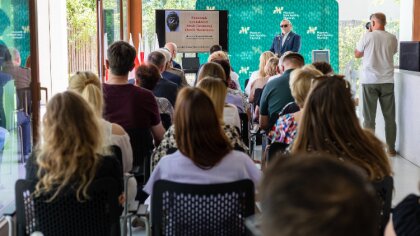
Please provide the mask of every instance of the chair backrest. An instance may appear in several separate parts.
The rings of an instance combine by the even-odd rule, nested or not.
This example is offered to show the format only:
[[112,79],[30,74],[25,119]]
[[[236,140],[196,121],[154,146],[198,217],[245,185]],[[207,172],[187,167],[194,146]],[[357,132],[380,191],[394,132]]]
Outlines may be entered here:
[[112,145],[108,148],[110,148],[110,150],[115,158],[117,159],[120,164],[122,171],[122,173],[124,168],[123,166],[123,162],[122,151],[120,147],[116,145]]
[[165,113],[160,113],[160,116],[162,124],[166,131],[167,130],[168,130],[171,125],[172,125],[172,121],[170,115]]
[[143,172],[144,176],[144,181],[145,183],[150,175],[150,160],[153,149],[154,148],[153,143],[153,138],[151,134],[150,129],[125,129],[130,138],[130,142],[132,147],[133,153],[133,165],[134,167],[138,166],[142,167]]
[[242,180],[230,183],[202,185],[194,184],[184,184],[163,180],[159,180],[154,184],[151,205],[152,203],[152,212],[153,235],[245,235],[245,226],[244,219],[254,213],[254,186],[252,180]]
[[376,193],[376,197],[378,202],[379,210],[378,214],[380,225],[380,235],[383,235],[386,226],[389,220],[390,215],[391,211],[392,196],[394,183],[393,182],[393,177],[391,176],[386,176],[383,180],[376,182],[372,182],[373,185]]
[[241,123],[241,135],[243,142],[247,145],[249,145],[249,124],[248,115],[245,113],[239,113],[239,115]]
[[83,202],[77,201],[74,190],[69,189],[61,194],[52,201],[47,203],[47,201],[51,195],[47,194],[37,197],[33,195],[36,183],[25,180],[17,180],[15,187],[16,195],[17,229],[18,235],[28,235],[37,231],[42,232],[44,236],[53,235],[119,235],[120,230],[119,225],[119,216],[121,212],[118,201],[118,189],[116,181],[111,178],[105,178],[93,181],[89,189],[89,193],[90,199]]

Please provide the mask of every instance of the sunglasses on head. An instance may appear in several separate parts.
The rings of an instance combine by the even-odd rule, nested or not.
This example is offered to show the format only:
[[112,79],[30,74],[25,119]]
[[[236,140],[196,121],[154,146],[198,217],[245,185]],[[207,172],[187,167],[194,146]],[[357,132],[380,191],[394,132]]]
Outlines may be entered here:
[[286,28],[290,25],[287,24],[283,24],[285,25],[280,25],[281,28]]

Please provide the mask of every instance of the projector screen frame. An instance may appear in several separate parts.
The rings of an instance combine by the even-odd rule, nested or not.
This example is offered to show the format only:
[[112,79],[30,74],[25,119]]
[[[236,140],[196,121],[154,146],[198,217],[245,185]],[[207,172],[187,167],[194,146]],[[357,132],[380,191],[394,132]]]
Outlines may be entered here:
[[[159,47],[163,47],[167,43],[166,40],[165,23],[166,25],[165,11],[180,11],[209,12],[213,11],[219,12],[219,45],[222,45],[223,51],[228,52],[229,44],[229,24],[228,20],[229,14],[228,10],[190,10],[168,9],[156,9],[155,12],[156,26],[155,31],[157,34],[159,42]],[[193,53],[198,53],[209,52],[208,51],[197,51]],[[184,53],[183,51],[179,51],[179,53]],[[184,52],[187,53],[192,53],[190,52]]]

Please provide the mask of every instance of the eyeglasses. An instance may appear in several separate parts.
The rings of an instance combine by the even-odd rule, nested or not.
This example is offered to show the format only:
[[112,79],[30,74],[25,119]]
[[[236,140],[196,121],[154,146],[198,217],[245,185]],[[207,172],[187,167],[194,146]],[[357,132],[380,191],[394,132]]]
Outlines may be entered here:
[[280,25],[281,28],[286,28],[290,25],[286,24],[284,25]]

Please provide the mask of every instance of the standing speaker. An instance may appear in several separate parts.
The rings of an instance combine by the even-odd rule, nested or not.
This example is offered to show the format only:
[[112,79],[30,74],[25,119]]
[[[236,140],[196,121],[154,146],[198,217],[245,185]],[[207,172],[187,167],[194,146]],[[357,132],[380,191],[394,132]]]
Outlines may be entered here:
[[400,69],[420,72],[420,42],[413,41],[409,42],[408,41],[406,42],[400,42]]

